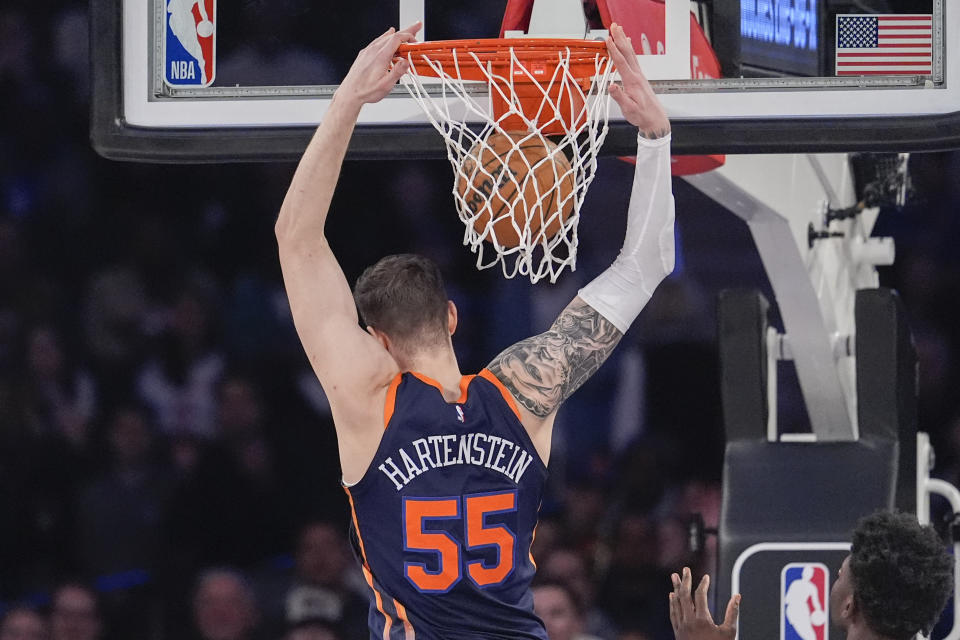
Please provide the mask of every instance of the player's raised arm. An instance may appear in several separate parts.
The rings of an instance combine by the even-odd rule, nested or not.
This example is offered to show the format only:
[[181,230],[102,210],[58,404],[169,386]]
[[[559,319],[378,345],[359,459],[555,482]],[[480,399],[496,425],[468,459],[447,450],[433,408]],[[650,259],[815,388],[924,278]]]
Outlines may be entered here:
[[496,357],[488,367],[504,384],[529,414],[523,422],[540,448],[548,439],[553,415],[563,401],[599,368],[645,305],[660,282],[672,271],[674,262],[674,205],[671,187],[670,156],[670,124],[661,105],[639,67],[630,41],[618,25],[612,25],[607,43],[610,54],[621,76],[622,85],[611,86],[611,95],[621,108],[625,118],[639,129],[637,162],[629,209],[625,241],[622,250],[612,266],[581,290],[578,295],[561,313],[548,331],[515,344]]
[[338,417],[338,430],[351,420],[353,406],[369,405],[369,393],[379,387],[385,387],[399,369],[393,359],[377,340],[359,327],[356,309],[350,288],[325,236],[325,222],[346,150],[362,106],[383,99],[406,69],[406,61],[393,61],[398,44],[412,40],[420,24],[402,31],[389,30],[361,51],[341,85],[299,164],[285,198],[275,227],[283,276],[296,328],[309,359],[325,390]]

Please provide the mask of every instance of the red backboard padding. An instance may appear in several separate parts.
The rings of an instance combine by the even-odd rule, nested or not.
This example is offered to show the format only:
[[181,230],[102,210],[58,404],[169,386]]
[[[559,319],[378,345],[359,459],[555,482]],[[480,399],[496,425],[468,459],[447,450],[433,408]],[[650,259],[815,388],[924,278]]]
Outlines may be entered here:
[[[664,51],[665,33],[665,3],[661,0],[596,0],[604,26],[608,28],[614,21],[623,27],[627,35],[632,38],[638,54],[655,54]],[[720,64],[702,29],[694,16],[690,13],[691,53],[691,78],[721,78]]]
[[499,37],[504,37],[505,31],[512,30],[527,31],[531,16],[534,0],[508,0],[502,23]]
[[[596,0],[604,26],[608,27],[615,22],[623,26],[625,33],[631,38],[638,53],[653,54],[664,52],[665,32],[665,3],[657,0]],[[690,17],[691,49],[691,78],[720,78],[720,64],[700,25],[691,13]],[[672,156],[672,175],[689,175],[706,172],[723,165],[726,156],[720,155],[700,156]]]

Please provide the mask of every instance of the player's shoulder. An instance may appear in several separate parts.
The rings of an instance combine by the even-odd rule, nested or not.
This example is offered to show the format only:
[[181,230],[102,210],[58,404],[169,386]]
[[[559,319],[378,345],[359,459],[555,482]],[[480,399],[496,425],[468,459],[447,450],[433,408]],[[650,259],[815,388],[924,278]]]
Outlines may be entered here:
[[506,381],[502,374],[498,374],[489,368],[483,368],[476,374],[475,379],[480,381],[479,384],[486,389],[497,392],[510,402],[513,402],[513,396],[506,385]]

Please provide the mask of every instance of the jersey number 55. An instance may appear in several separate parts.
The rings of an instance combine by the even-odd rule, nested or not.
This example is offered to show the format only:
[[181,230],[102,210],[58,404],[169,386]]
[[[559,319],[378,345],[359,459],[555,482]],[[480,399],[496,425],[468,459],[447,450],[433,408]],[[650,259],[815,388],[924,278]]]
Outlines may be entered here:
[[[517,495],[515,491],[472,494],[452,497],[426,498],[405,497],[403,501],[404,551],[427,552],[437,555],[436,568],[431,570],[422,562],[404,561],[404,574],[419,591],[431,593],[445,593],[459,582],[465,570],[468,576],[478,587],[486,588],[502,584],[512,573],[515,563],[516,535],[503,524],[488,524],[487,516],[516,511]],[[451,520],[463,518],[465,539],[462,543],[447,531],[425,528],[426,523],[435,520]],[[472,551],[488,547],[496,548],[496,562],[488,564],[482,559],[464,560],[462,548]]]

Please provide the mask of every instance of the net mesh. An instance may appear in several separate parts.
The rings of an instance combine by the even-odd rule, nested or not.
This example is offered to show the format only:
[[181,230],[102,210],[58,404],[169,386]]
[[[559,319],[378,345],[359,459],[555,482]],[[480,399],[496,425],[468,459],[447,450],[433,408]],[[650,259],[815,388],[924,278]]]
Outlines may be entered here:
[[[405,54],[414,72],[405,74],[403,84],[439,133],[443,136],[454,175],[453,194],[457,212],[465,227],[463,242],[476,256],[479,270],[500,265],[505,277],[526,276],[533,282],[547,277],[553,283],[565,268],[576,269],[580,208],[596,170],[598,152],[607,133],[610,104],[608,88],[612,66],[604,50],[595,52],[585,74],[582,56],[572,65],[570,47],[561,47],[535,62],[524,60],[512,46],[508,56],[497,62],[481,59],[475,51],[453,49],[441,56],[413,50]],[[421,76],[434,76],[440,81],[425,82]]]

